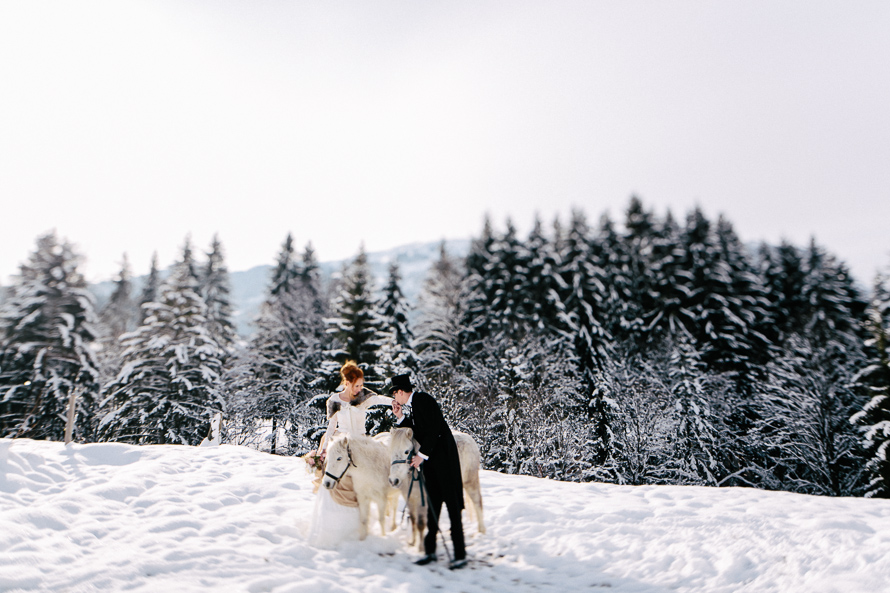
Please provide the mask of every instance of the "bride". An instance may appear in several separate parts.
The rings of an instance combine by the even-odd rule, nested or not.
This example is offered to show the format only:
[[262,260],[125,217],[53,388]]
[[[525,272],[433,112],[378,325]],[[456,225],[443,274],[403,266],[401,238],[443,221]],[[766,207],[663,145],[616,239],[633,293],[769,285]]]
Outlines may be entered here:
[[[378,395],[364,388],[364,373],[354,361],[347,361],[340,370],[343,390],[331,394],[326,403],[328,426],[316,453],[324,459],[328,444],[336,434],[365,435],[365,422],[368,409],[375,405],[391,406],[392,398]],[[350,476],[345,476],[331,492],[323,487],[318,488],[308,539],[309,543],[317,547],[330,547],[342,541],[358,540],[360,522],[358,506]]]

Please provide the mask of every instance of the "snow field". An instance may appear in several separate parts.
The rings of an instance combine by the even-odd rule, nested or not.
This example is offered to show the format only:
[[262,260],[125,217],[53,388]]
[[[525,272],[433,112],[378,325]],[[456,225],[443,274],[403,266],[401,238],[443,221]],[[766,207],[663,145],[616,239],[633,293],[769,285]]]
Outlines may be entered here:
[[480,536],[466,512],[464,517],[471,567],[460,571],[447,571],[440,544],[440,564],[432,567],[415,567],[416,549],[407,547],[407,527],[382,537],[377,531],[364,542],[347,542],[332,550],[316,549],[304,542],[314,501],[310,476],[299,459],[273,456],[242,447],[133,446],[117,444],[70,445],[24,440],[0,440],[0,591],[90,592],[94,591],[185,592],[206,590],[285,593],[331,591],[442,591],[446,592],[519,591],[736,592],[890,592],[890,501],[816,497],[748,489],[565,483],[483,471],[482,485],[488,534]]

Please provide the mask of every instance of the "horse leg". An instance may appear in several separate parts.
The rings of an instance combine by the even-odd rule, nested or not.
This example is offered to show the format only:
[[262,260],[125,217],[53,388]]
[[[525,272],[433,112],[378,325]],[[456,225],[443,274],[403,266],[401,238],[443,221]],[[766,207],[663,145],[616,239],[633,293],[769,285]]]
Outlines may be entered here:
[[463,492],[464,509],[467,511],[469,519],[474,520],[476,519],[475,506],[472,501],[470,497],[469,492],[465,486],[462,492]]
[[410,487],[410,481],[402,480],[398,488],[398,491],[405,502],[405,508],[409,518],[410,526],[410,537],[409,546],[414,545],[415,541],[416,509],[413,501],[413,497],[409,497]]
[[412,535],[411,546],[416,542],[420,552],[424,552],[424,537],[427,524],[427,507],[421,503],[421,497],[419,492],[413,492],[409,506],[410,513],[412,518]]
[[414,545],[418,542],[417,537],[419,519],[420,521],[418,508],[419,504],[415,497],[412,497],[411,500],[406,501],[406,505],[408,506],[408,510],[411,526],[411,537],[409,545]]
[[486,534],[486,529],[483,514],[483,507],[480,488],[479,490],[478,485],[470,494],[474,509],[479,533]]
[[384,493],[383,495],[378,497],[377,503],[378,509],[378,517],[381,533],[381,535],[386,535],[387,531],[385,525],[387,512],[389,505],[388,493]]
[[409,515],[410,529],[410,539],[408,543],[409,546],[414,546],[416,539],[416,526],[415,528],[416,523],[414,517]]
[[397,515],[399,491],[394,489],[392,489],[387,491],[387,513],[391,518],[390,527],[389,531],[395,531],[397,527]]
[[478,532],[484,534],[486,531],[483,515],[483,508],[481,494],[481,489],[478,472],[468,476],[464,484],[464,488],[465,498],[468,498],[472,504],[473,514],[476,520],[478,528]]
[[426,530],[427,508],[421,503],[420,486],[411,490],[411,498],[404,501],[408,508],[408,513],[411,517],[411,540],[408,545],[413,546],[416,541],[419,552],[424,552],[423,543],[423,537]]
[[425,552],[424,543],[424,539],[427,528],[427,519],[428,519],[426,507],[420,506],[418,513],[418,518],[415,525],[417,540],[418,552]]
[[359,539],[362,540],[366,539],[368,532],[367,524],[369,513],[369,499],[363,496],[358,498],[360,519],[359,534]]

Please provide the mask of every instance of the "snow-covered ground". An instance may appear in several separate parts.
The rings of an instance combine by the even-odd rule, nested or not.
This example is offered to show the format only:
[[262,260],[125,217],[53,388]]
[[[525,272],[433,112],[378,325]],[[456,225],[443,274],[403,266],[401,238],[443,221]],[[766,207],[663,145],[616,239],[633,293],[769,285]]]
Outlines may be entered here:
[[451,572],[444,565],[418,567],[411,564],[418,554],[405,543],[407,529],[327,550],[312,548],[304,540],[315,495],[301,459],[277,457],[236,446],[193,448],[178,446],[72,445],[24,440],[0,440],[0,591],[265,592],[401,592],[552,591],[852,592],[890,591],[890,501],[824,498],[744,489],[712,489],[692,487],[640,487],[567,483],[484,472],[482,482],[488,534],[475,534],[475,525],[466,519],[471,567]]

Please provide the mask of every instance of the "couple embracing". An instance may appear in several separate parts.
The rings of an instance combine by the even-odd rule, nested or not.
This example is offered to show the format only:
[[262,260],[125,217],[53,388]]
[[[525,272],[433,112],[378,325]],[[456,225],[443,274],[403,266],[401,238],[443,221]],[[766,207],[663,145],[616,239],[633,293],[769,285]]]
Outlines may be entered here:
[[[387,388],[391,398],[374,394],[365,388],[363,372],[354,362],[348,361],[341,370],[343,390],[328,397],[327,408],[329,424],[318,451],[322,456],[333,435],[339,431],[348,435],[365,434],[364,421],[368,408],[374,405],[391,405],[398,427],[411,428],[420,448],[409,464],[416,470],[422,472],[429,498],[428,511],[428,531],[424,540],[425,555],[415,563],[425,565],[437,561],[436,546],[443,503],[448,512],[454,556],[449,568],[455,569],[464,567],[467,563],[461,516],[463,497],[460,463],[456,443],[439,405],[431,395],[415,389],[408,374],[399,375],[392,378]],[[319,489],[309,537],[309,542],[318,544],[331,543],[331,539],[347,539],[349,530],[358,524],[358,510],[324,489]]]

